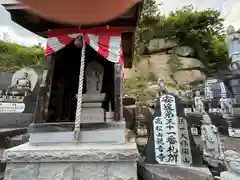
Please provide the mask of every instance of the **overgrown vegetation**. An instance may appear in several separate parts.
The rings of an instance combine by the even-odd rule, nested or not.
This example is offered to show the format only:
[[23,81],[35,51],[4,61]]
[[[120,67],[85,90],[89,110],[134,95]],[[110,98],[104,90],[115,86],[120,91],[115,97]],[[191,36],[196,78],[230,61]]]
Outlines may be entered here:
[[[223,19],[220,12],[213,10],[195,11],[192,6],[186,6],[173,12],[166,16],[161,14],[155,1],[156,0],[146,0],[136,32],[136,44],[134,64],[139,63],[141,54],[144,54],[144,51],[148,45],[149,41],[155,38],[162,38],[175,41],[179,47],[182,46],[188,46],[192,48],[195,53],[194,55],[196,59],[200,60],[206,68],[204,73],[211,76],[219,71],[217,70],[224,70],[228,68],[229,62],[226,44],[224,40]],[[156,84],[157,77],[151,78],[155,75],[142,74],[141,72],[137,72],[135,76],[125,81],[125,92],[134,96],[137,96],[144,101],[145,99],[156,96],[152,93],[146,92],[152,84]],[[176,72],[182,65],[177,55],[173,52],[170,56],[169,60],[169,64],[172,70],[172,73]],[[169,87],[172,87],[176,89],[181,88],[177,84],[165,84]],[[172,78],[173,82],[174,78]]]
[[[176,40],[179,46],[185,45],[190,47],[194,50],[196,58],[198,58],[205,66],[207,70],[207,73],[211,74],[215,73],[220,69],[227,69],[229,61],[228,60],[227,50],[224,39],[223,23],[224,19],[221,17],[221,13],[217,11],[213,10],[195,11],[192,6],[185,6],[181,9],[176,10],[175,12],[171,12],[168,16],[161,15],[158,10],[156,4],[154,0],[145,0],[146,3],[144,7],[137,31],[137,40],[136,45],[138,48],[136,52],[137,58],[141,51],[148,43],[151,39],[156,38],[164,38],[170,40]],[[138,61],[139,57],[134,60]]]
[[16,70],[26,66],[38,69],[42,68],[44,55],[44,51],[43,48],[39,47],[26,47],[18,45],[14,43],[12,43],[0,41],[0,67],[1,71],[16,71]]

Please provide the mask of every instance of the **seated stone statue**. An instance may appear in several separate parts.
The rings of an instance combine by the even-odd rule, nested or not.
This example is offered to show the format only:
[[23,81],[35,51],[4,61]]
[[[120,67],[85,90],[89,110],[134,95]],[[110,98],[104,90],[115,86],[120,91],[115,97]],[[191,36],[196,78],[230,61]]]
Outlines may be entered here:
[[201,138],[203,142],[203,154],[208,157],[217,158],[219,158],[222,153],[221,145],[219,136],[217,127],[211,123],[211,119],[208,114],[204,114],[203,117],[201,129]]
[[196,96],[194,97],[194,101],[195,109],[196,111],[201,113],[205,112],[204,106],[203,99],[200,94],[200,91],[196,91]]
[[16,88],[19,89],[30,89],[31,87],[31,82],[28,78],[28,74],[29,73],[25,72],[23,77],[21,77],[17,80],[16,84]]
[[240,180],[240,154],[237,152],[232,150],[228,150],[224,152],[224,162],[227,168],[227,171],[221,172],[220,175],[220,180]]

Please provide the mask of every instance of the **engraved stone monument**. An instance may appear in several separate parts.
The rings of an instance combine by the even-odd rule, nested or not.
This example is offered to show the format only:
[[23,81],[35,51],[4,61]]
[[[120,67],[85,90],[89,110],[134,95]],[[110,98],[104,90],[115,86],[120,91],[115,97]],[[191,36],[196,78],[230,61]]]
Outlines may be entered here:
[[155,155],[156,161],[160,164],[181,164],[190,165],[192,164],[192,160],[190,144],[188,135],[188,131],[186,127],[185,119],[177,117],[176,105],[174,96],[170,95],[162,95],[160,99],[162,116],[160,117],[156,117],[153,121],[154,137],[155,151]]
[[240,178],[240,154],[237,152],[232,150],[228,150],[224,152],[224,162],[227,168],[227,171],[221,172],[220,175],[220,180],[239,180]]
[[199,150],[196,145],[189,131],[188,124],[184,116],[184,106],[180,103],[180,99],[176,96],[172,94],[163,94],[157,101],[149,139],[146,149],[146,157],[144,163],[140,164],[139,173],[143,180],[160,180],[164,179],[168,180],[172,180],[173,176],[177,180],[187,179],[190,177],[195,180],[207,180],[211,179],[211,174],[208,169],[203,167],[202,161]]
[[92,61],[87,64],[85,76],[86,78],[86,92],[83,96],[82,113],[81,117],[81,121],[84,123],[100,123],[105,122],[104,116],[105,112],[103,108],[102,107],[102,102],[103,102],[105,98],[105,94],[101,93],[102,89],[104,70],[102,66],[99,62],[95,61]]

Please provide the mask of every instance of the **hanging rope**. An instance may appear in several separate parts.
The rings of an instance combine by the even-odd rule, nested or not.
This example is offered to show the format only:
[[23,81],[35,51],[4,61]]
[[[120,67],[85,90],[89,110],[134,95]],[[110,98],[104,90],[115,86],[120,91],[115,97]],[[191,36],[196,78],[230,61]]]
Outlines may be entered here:
[[83,82],[84,74],[85,58],[85,54],[86,44],[83,38],[82,40],[82,44],[81,61],[80,67],[79,80],[78,88],[77,101],[77,106],[75,120],[74,138],[76,140],[78,140],[79,139],[80,131],[81,116],[82,98]]

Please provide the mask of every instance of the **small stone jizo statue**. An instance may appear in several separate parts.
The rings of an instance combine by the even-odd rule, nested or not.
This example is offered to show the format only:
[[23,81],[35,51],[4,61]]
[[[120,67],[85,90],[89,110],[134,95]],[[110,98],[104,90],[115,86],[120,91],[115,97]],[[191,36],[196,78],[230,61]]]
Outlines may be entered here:
[[96,61],[92,61],[88,63],[87,66],[85,74],[86,76],[86,93],[96,94],[100,94],[102,89],[102,84],[104,72],[104,69],[102,65]]
[[217,158],[219,158],[221,154],[222,156],[222,151],[219,136],[218,130],[216,126],[211,123],[211,119],[208,114],[204,114],[203,117],[201,129],[201,138],[203,142],[203,154],[208,157]]
[[165,92],[166,88],[165,90],[165,84],[164,77],[159,77],[157,82],[159,87],[159,92],[161,93]]
[[201,96],[200,91],[196,91],[196,96],[194,98],[194,103],[196,111],[201,113],[205,112],[204,106],[203,99]]
[[240,154],[237,152],[232,150],[228,150],[224,152],[224,162],[227,168],[227,171],[221,172],[220,175],[220,180],[240,180]]
[[220,107],[221,107],[221,111],[223,115],[232,115],[233,113],[232,100],[229,98],[227,98],[226,93],[221,93],[221,97],[219,101]]
[[185,93],[185,97],[190,100],[192,100],[193,96],[193,92],[192,89],[190,85],[187,85]]

